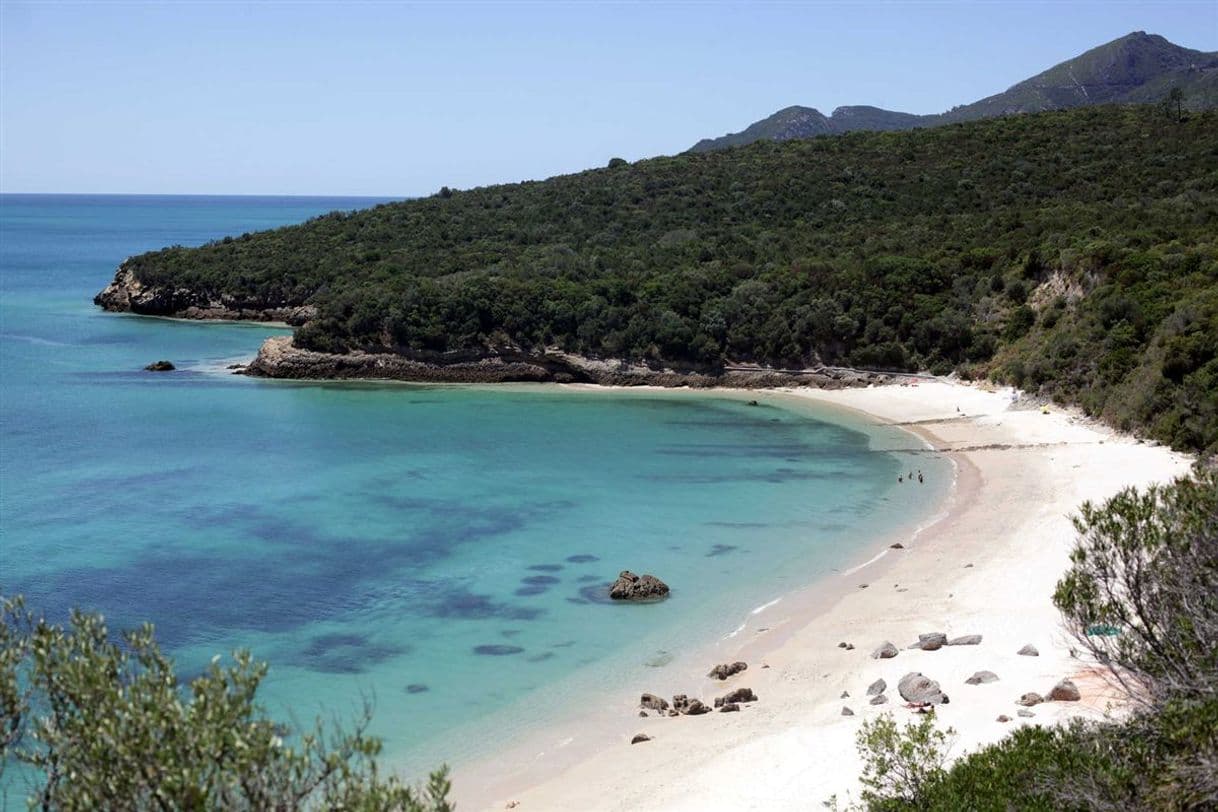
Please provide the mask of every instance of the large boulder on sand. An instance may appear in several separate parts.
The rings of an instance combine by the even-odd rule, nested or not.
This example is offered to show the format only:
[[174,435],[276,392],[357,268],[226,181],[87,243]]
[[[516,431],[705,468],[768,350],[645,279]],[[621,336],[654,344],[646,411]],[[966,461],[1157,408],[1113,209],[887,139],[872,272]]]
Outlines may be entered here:
[[953,646],[979,645],[982,640],[982,635],[978,634],[970,634],[954,638],[948,641],[946,645]]
[[640,702],[640,707],[657,711],[664,711],[668,709],[669,703],[664,699],[658,696],[648,693],[643,693]]
[[729,704],[736,704],[757,701],[757,695],[749,688],[739,688],[721,697],[715,699],[715,706],[718,707]]
[[659,579],[652,575],[646,574],[640,576],[628,571],[622,571],[616,581],[611,585],[609,595],[611,599],[633,601],[649,601],[662,599],[669,594],[669,587]]
[[709,678],[724,680],[747,669],[747,663],[740,661],[729,664],[719,664],[712,668],[708,675]]
[[898,686],[898,690],[902,698],[909,702],[917,704],[945,704],[949,702],[948,697],[941,691],[939,683],[925,676],[919,672],[912,672],[902,677]]
[[888,641],[886,641],[875,649],[871,656],[875,659],[886,659],[896,657],[899,651],[894,644]]
[[1068,701],[1070,702],[1079,701],[1081,697],[1077,686],[1069,679],[1063,679],[1054,686],[1047,697],[1047,701]]
[[885,680],[881,678],[872,683],[868,688],[865,695],[874,696],[884,693],[887,687],[887,684]]
[[1020,649],[1016,654],[1023,656],[1039,656],[1039,652],[1037,648],[1031,644],[1027,644]]
[[690,698],[683,694],[673,696],[673,706],[674,712],[684,715],[700,715],[709,713],[711,709],[695,698]]
[[936,632],[934,633],[920,634],[918,642],[913,644],[908,648],[915,649],[920,649],[926,651],[935,651],[947,644],[947,638],[944,633]]

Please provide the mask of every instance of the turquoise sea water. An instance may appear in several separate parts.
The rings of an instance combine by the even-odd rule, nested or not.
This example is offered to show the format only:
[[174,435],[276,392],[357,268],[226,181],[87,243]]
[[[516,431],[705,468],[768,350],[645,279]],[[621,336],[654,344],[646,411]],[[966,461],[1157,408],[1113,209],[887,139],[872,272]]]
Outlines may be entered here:
[[[928,474],[924,487],[896,484],[911,462],[912,436],[840,413],[686,392],[574,392],[552,387],[475,388],[361,384],[324,385],[258,381],[226,374],[225,363],[251,357],[273,327],[190,323],[102,313],[90,301],[125,256],[169,243],[189,244],[376,202],[355,199],[5,196],[0,204],[0,592],[26,594],[32,607],[58,617],[73,605],[104,611],[115,628],[149,620],[189,674],[215,654],[246,646],[273,664],[265,695],[271,710],[349,713],[364,695],[375,698],[376,723],[392,757],[410,765],[465,759],[503,743],[503,729],[454,743],[438,734],[546,696],[547,709],[562,706],[549,688],[581,673],[594,688],[631,686],[694,641],[722,638],[756,606],[852,562],[884,532],[927,518],[950,483],[950,463],[925,454],[912,463]],[[658,573],[674,588],[669,601],[649,606],[610,605],[604,586],[622,568]],[[145,373],[142,366],[165,357],[180,367],[178,373]]]

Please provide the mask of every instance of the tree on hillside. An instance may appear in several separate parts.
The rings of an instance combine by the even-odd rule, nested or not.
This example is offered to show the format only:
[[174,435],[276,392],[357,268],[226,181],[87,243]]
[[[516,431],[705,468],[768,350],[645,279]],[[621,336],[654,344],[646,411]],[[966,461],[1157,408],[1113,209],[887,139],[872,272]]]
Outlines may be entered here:
[[74,611],[66,628],[31,615],[19,597],[0,600],[0,782],[14,792],[22,775],[29,774],[29,805],[40,810],[128,809],[225,810],[285,810],[333,809],[451,812],[445,769],[432,774],[427,785],[418,790],[378,771],[379,740],[366,734],[369,706],[350,732],[326,727],[319,721],[310,731],[293,731],[267,717],[255,699],[268,666],[239,651],[227,667],[216,657],[204,673],[185,683],[176,675],[173,661],[158,649],[150,624],[112,640],[101,616]]
[[1180,87],[1173,87],[1168,94],[1162,103],[1164,114],[1174,121],[1178,122],[1183,120],[1183,108],[1184,94]]

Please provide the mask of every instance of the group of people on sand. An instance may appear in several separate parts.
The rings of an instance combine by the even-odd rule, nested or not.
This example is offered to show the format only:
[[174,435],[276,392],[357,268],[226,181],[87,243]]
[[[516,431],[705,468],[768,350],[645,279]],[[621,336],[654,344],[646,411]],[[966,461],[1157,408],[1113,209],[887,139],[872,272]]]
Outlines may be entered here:
[[[915,476],[915,475],[912,471],[905,475],[898,475],[898,483],[903,483],[907,477],[912,482]],[[917,469],[916,476],[917,480],[920,484],[924,482],[923,474],[920,469]]]

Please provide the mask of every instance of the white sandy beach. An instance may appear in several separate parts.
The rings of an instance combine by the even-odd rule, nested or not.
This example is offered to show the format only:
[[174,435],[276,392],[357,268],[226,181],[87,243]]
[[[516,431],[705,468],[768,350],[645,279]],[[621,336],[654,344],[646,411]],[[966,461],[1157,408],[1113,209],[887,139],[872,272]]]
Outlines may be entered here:
[[[1086,678],[1086,664],[1073,658],[1050,593],[1067,565],[1074,534],[1069,517],[1084,500],[1102,500],[1123,487],[1167,480],[1188,470],[1188,457],[1130,439],[1063,409],[1012,408],[1011,393],[942,382],[922,382],[917,385],[831,391],[793,390],[790,395],[859,410],[881,421],[904,424],[955,459],[959,475],[944,518],[874,564],[824,581],[752,619],[746,632],[714,650],[714,662],[746,660],[748,670],[721,683],[703,676],[715,662],[701,663],[637,689],[660,694],[687,693],[707,701],[736,687],[751,687],[760,697],[739,713],[639,718],[635,698],[585,720],[588,725],[605,726],[598,746],[575,757],[561,754],[571,728],[544,731],[490,761],[455,769],[456,799],[463,809],[574,810],[808,810],[834,795],[843,801],[857,796],[859,765],[854,736],[862,721],[885,712],[912,719],[895,690],[900,677],[917,670],[939,681],[952,702],[938,708],[939,725],[956,729],[953,756],[998,739],[1018,724],[1054,722],[1076,714],[1105,712],[1103,684]],[[1028,690],[1045,694],[1061,677],[1075,676],[1084,701],[1036,705],[1033,718],[1017,717],[1015,700]],[[946,647],[934,652],[905,649],[920,633],[983,634],[981,645]],[[871,707],[864,691],[878,677],[887,680],[889,704]],[[902,650],[894,659],[873,660],[871,650],[888,639]],[[964,679],[983,668],[999,675],[997,683],[971,686]],[[1039,658],[1016,654],[1028,642],[1039,648]],[[653,741],[630,745],[635,733],[652,735]]]

